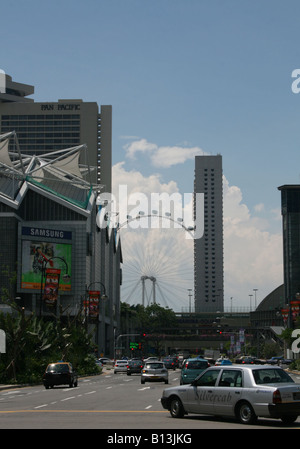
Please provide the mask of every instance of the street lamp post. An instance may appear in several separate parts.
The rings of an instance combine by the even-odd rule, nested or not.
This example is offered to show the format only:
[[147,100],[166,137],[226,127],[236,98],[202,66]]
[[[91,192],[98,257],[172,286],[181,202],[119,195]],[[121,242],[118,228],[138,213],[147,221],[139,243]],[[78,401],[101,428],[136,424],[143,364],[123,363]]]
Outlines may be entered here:
[[257,301],[256,300],[257,300],[256,296],[256,292],[259,290],[256,288],[253,289],[253,290],[255,294],[255,310],[256,310],[257,305]]
[[189,289],[187,289],[189,293],[188,292],[189,300],[189,313],[191,313],[191,302],[192,292],[191,294],[192,290],[190,287]]
[[108,299],[108,297],[106,293],[106,289],[104,284],[103,283],[99,281],[95,281],[95,282],[90,283],[88,287],[87,288],[87,292],[89,291],[91,286],[95,284],[100,284],[102,286],[103,290],[103,294],[101,295],[101,299],[104,300]]
[[250,299],[254,296],[251,294],[249,294],[250,302],[250,311],[251,313],[252,305],[252,299]]

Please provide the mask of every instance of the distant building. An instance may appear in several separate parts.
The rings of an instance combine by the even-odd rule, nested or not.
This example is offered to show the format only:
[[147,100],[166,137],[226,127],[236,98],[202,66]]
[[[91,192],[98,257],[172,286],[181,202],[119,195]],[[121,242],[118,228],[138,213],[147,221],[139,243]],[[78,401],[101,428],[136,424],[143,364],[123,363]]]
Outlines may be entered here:
[[[288,306],[296,305],[296,303],[300,304],[300,185],[284,185],[277,188],[281,191],[281,206],[282,218],[283,240],[283,254],[285,302]],[[291,327],[292,314],[290,314],[290,320],[289,324]]]
[[[204,193],[204,233],[203,237],[194,241],[194,276],[195,298],[195,312],[214,311],[223,311],[224,306],[223,279],[223,197],[222,164],[222,155],[215,156],[195,156],[195,170],[194,193]],[[196,217],[197,221],[200,217]]]
[[86,144],[88,148],[88,153],[81,157],[80,164],[89,165],[92,173],[92,180],[94,184],[103,185],[102,191],[111,192],[111,167],[112,163],[111,150],[112,122],[112,109],[110,105],[101,107],[100,113],[96,102],[85,102],[81,100],[65,99],[54,102],[36,102],[27,96],[34,94],[34,86],[14,82],[9,75],[5,75],[5,92],[0,92],[0,134],[16,131],[22,153],[30,155],[42,155],[82,144]]

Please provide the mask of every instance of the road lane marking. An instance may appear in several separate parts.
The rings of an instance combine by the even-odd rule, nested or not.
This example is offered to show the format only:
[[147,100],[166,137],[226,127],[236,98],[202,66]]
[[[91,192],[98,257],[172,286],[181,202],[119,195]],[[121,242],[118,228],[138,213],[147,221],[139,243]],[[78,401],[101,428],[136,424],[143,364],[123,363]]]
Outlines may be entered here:
[[152,408],[152,405],[148,405],[150,406],[145,407],[145,410]]
[[48,404],[44,404],[39,406],[33,407],[36,409],[37,409],[48,406]]
[[72,399],[76,398],[75,397],[75,396],[71,397],[70,397],[62,399],[61,402],[66,401]]
[[144,387],[139,389],[138,390],[138,391],[142,391],[148,389],[150,389],[150,387]]
[[10,391],[6,393],[3,393],[3,396],[5,396],[13,394],[20,393],[20,391],[12,390],[14,391]]
[[42,410],[38,409],[40,410],[20,410],[4,411],[0,411],[0,415],[3,414],[7,414],[28,413],[158,413],[162,413],[167,414],[167,411],[142,410]]

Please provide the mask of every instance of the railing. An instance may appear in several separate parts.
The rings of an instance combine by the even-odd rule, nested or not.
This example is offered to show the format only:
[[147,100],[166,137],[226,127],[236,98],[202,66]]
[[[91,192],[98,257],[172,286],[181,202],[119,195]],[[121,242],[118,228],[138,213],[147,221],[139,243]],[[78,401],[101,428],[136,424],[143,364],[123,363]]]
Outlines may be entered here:
[[[195,309],[194,307],[182,307],[180,312],[176,311],[174,312],[179,313],[217,313],[218,311],[215,310],[215,308],[206,307],[200,308]],[[233,314],[240,313],[249,313],[255,311],[251,308],[246,306],[244,307],[232,307],[228,306],[230,307],[224,307],[224,310],[219,313],[224,313],[228,314],[233,313]]]

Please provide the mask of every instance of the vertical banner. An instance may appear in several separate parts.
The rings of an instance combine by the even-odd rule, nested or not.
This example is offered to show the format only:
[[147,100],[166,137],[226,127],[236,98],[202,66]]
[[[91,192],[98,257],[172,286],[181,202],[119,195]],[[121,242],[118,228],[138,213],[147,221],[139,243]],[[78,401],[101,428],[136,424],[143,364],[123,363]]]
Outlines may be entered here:
[[298,300],[294,300],[296,301],[291,301],[290,304],[292,316],[293,321],[295,321],[299,314],[300,308],[300,301]]
[[242,344],[246,343],[245,342],[245,335],[244,331],[245,331],[244,329],[240,329],[239,332],[239,342]]
[[289,313],[289,309],[287,308],[283,309],[281,309],[281,312],[284,323],[284,325],[286,325],[288,320]]
[[92,318],[97,318],[99,314],[99,313],[100,291],[88,291],[88,298],[85,302],[85,307],[84,305],[85,313],[86,315]]
[[54,269],[46,269],[46,276],[43,297],[43,299],[48,306],[53,306],[56,304],[58,296],[59,284],[61,270],[60,269],[56,269],[52,268]]

